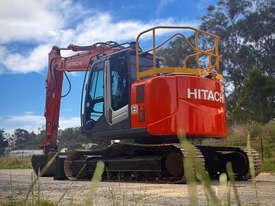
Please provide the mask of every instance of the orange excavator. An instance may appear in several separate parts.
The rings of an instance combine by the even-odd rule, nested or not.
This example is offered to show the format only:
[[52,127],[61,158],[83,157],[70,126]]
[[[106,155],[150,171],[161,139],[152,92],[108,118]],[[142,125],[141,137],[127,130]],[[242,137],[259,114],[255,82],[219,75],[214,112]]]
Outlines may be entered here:
[[[183,132],[185,137],[190,140],[208,138],[223,139],[227,136],[226,107],[222,74],[218,74],[220,61],[219,52],[219,36],[191,27],[159,26],[149,29],[139,34],[134,43],[120,44],[113,42],[97,43],[90,46],[80,46],[70,45],[66,48],[53,47],[49,55],[48,73],[46,83],[46,104],[45,108],[46,128],[46,137],[42,146],[44,150],[44,155],[33,155],[32,160],[33,169],[38,173],[44,169],[43,176],[52,176],[56,179],[90,179],[98,161],[103,161],[105,165],[104,178],[115,178],[122,175],[124,179],[159,179],[171,181],[177,181],[184,177],[183,162],[185,154],[179,143],[178,134]],[[63,76],[67,77],[66,72],[83,71],[85,75],[82,92],[81,115],[81,129],[92,140],[102,141],[111,140],[119,140],[102,149],[86,150],[75,150],[62,153],[57,150],[60,104],[62,93]],[[226,171],[226,163],[231,162],[236,178],[241,179],[249,179],[249,160],[247,152],[243,149],[238,147],[223,147],[196,145],[196,158],[200,159],[211,177],[216,178],[222,173]],[[176,54],[182,57],[180,65],[166,66],[158,55],[158,49],[174,39],[178,40],[191,52],[187,54]],[[152,34],[152,47],[144,52],[139,45],[143,36],[147,39]],[[252,153],[256,175],[260,172],[261,161],[258,154],[253,149]],[[61,50],[69,50],[77,53],[69,57],[61,57]],[[158,43],[157,35],[163,33],[169,33],[169,37]],[[54,159],[50,167],[47,163],[50,159]]]

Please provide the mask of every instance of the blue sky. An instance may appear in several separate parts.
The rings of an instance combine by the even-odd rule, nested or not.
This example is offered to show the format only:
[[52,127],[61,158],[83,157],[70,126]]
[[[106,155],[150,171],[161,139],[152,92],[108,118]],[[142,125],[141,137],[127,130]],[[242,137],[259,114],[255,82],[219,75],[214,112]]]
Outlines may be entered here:
[[[100,41],[106,41],[111,40],[120,42],[133,41],[138,33],[150,27],[158,25],[187,25],[197,27],[200,22],[199,17],[205,13],[207,5],[215,3],[215,0],[110,0],[85,0],[81,1],[65,0],[10,0],[0,2],[0,92],[1,96],[0,101],[0,127],[7,131],[11,131],[16,128],[24,128],[30,130],[36,131],[44,126],[45,80],[47,69],[47,55],[53,45],[57,45],[61,47],[65,47],[71,43],[82,45],[88,45]],[[74,73],[69,75],[72,85],[72,91],[69,96],[62,100],[60,127],[63,128],[76,126],[80,125],[79,118],[80,96],[83,77],[82,73]],[[64,81],[63,91],[65,92],[67,85]]]

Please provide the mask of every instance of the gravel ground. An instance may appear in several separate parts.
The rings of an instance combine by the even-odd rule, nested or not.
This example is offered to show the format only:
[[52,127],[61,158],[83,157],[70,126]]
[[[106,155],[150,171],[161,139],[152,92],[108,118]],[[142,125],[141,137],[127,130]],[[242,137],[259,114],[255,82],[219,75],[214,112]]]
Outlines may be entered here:
[[[184,184],[162,184],[140,183],[100,182],[94,197],[94,205],[172,205],[189,205],[188,192],[188,186]],[[44,177],[39,179],[39,184],[40,190],[36,188],[30,198],[40,192],[39,196],[45,199],[57,202],[61,205],[83,205],[91,195],[90,196],[91,182],[87,181],[55,181],[51,178]],[[13,170],[0,170],[0,203],[12,199],[24,199],[31,184],[32,170],[15,169]],[[261,205],[275,205],[275,174],[262,173],[256,178],[257,182],[256,184],[258,195],[258,199]],[[255,187],[251,181],[247,182],[237,182],[237,187],[242,205],[255,205],[257,202]],[[199,200],[199,205],[207,205],[207,202],[202,185],[198,185],[196,194]],[[224,187],[220,186],[217,181],[213,181],[212,186],[217,195],[221,198],[226,196]],[[233,199],[233,190],[230,195]]]

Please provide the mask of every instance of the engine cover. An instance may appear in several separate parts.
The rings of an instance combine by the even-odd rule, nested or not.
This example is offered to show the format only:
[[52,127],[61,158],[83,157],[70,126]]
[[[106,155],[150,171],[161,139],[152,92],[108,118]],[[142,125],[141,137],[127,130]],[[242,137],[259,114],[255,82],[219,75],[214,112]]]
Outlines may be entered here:
[[146,128],[148,134],[155,136],[175,136],[180,132],[184,132],[187,137],[210,137],[223,138],[227,136],[226,113],[226,106],[224,92],[224,87],[222,81],[210,78],[186,75],[171,75],[167,76],[155,76],[132,84],[131,93],[131,128]]

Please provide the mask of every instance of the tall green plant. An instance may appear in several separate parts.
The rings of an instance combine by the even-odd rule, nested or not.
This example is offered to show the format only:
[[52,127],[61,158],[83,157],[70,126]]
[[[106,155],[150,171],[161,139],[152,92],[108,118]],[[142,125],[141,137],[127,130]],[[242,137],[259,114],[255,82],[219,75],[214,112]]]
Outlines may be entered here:
[[254,187],[256,199],[257,201],[258,206],[259,204],[259,202],[258,193],[256,181],[255,174],[254,159],[253,157],[251,145],[250,138],[250,134],[248,134],[247,137],[247,147],[249,162],[249,170],[252,181]]
[[184,154],[186,154],[183,159],[184,170],[184,174],[186,181],[188,185],[188,189],[189,195],[190,205],[198,205],[196,183],[196,179],[203,185],[206,195],[207,200],[209,201],[209,205],[213,205],[218,206],[222,205],[221,202],[215,193],[211,185],[211,181],[208,172],[205,170],[204,165],[200,159],[196,158],[197,150],[194,145],[193,145],[186,140],[184,133],[179,133],[178,137],[181,144],[184,150]]
[[183,168],[184,166],[184,177],[188,186],[188,191],[190,203],[190,205],[195,206],[199,205],[198,204],[197,194],[196,179],[196,163],[195,161],[196,153],[194,149],[195,148],[192,148],[191,144],[188,144],[187,140],[184,138],[180,138],[182,147],[183,147],[184,151]]
[[26,195],[25,201],[26,203],[28,199],[31,192],[33,192],[34,188],[34,187],[37,183],[38,182],[40,177],[43,176],[44,173],[50,168],[53,163],[54,165],[54,162],[58,154],[59,153],[55,153],[55,155],[53,155],[53,156],[47,163],[43,168],[42,171],[39,171],[37,176],[34,179],[30,185]]
[[97,162],[96,168],[93,175],[91,182],[91,186],[89,196],[86,202],[86,205],[93,205],[94,196],[99,183],[100,181],[101,183],[103,173],[104,171],[104,162],[102,161],[98,161],[100,162]]

